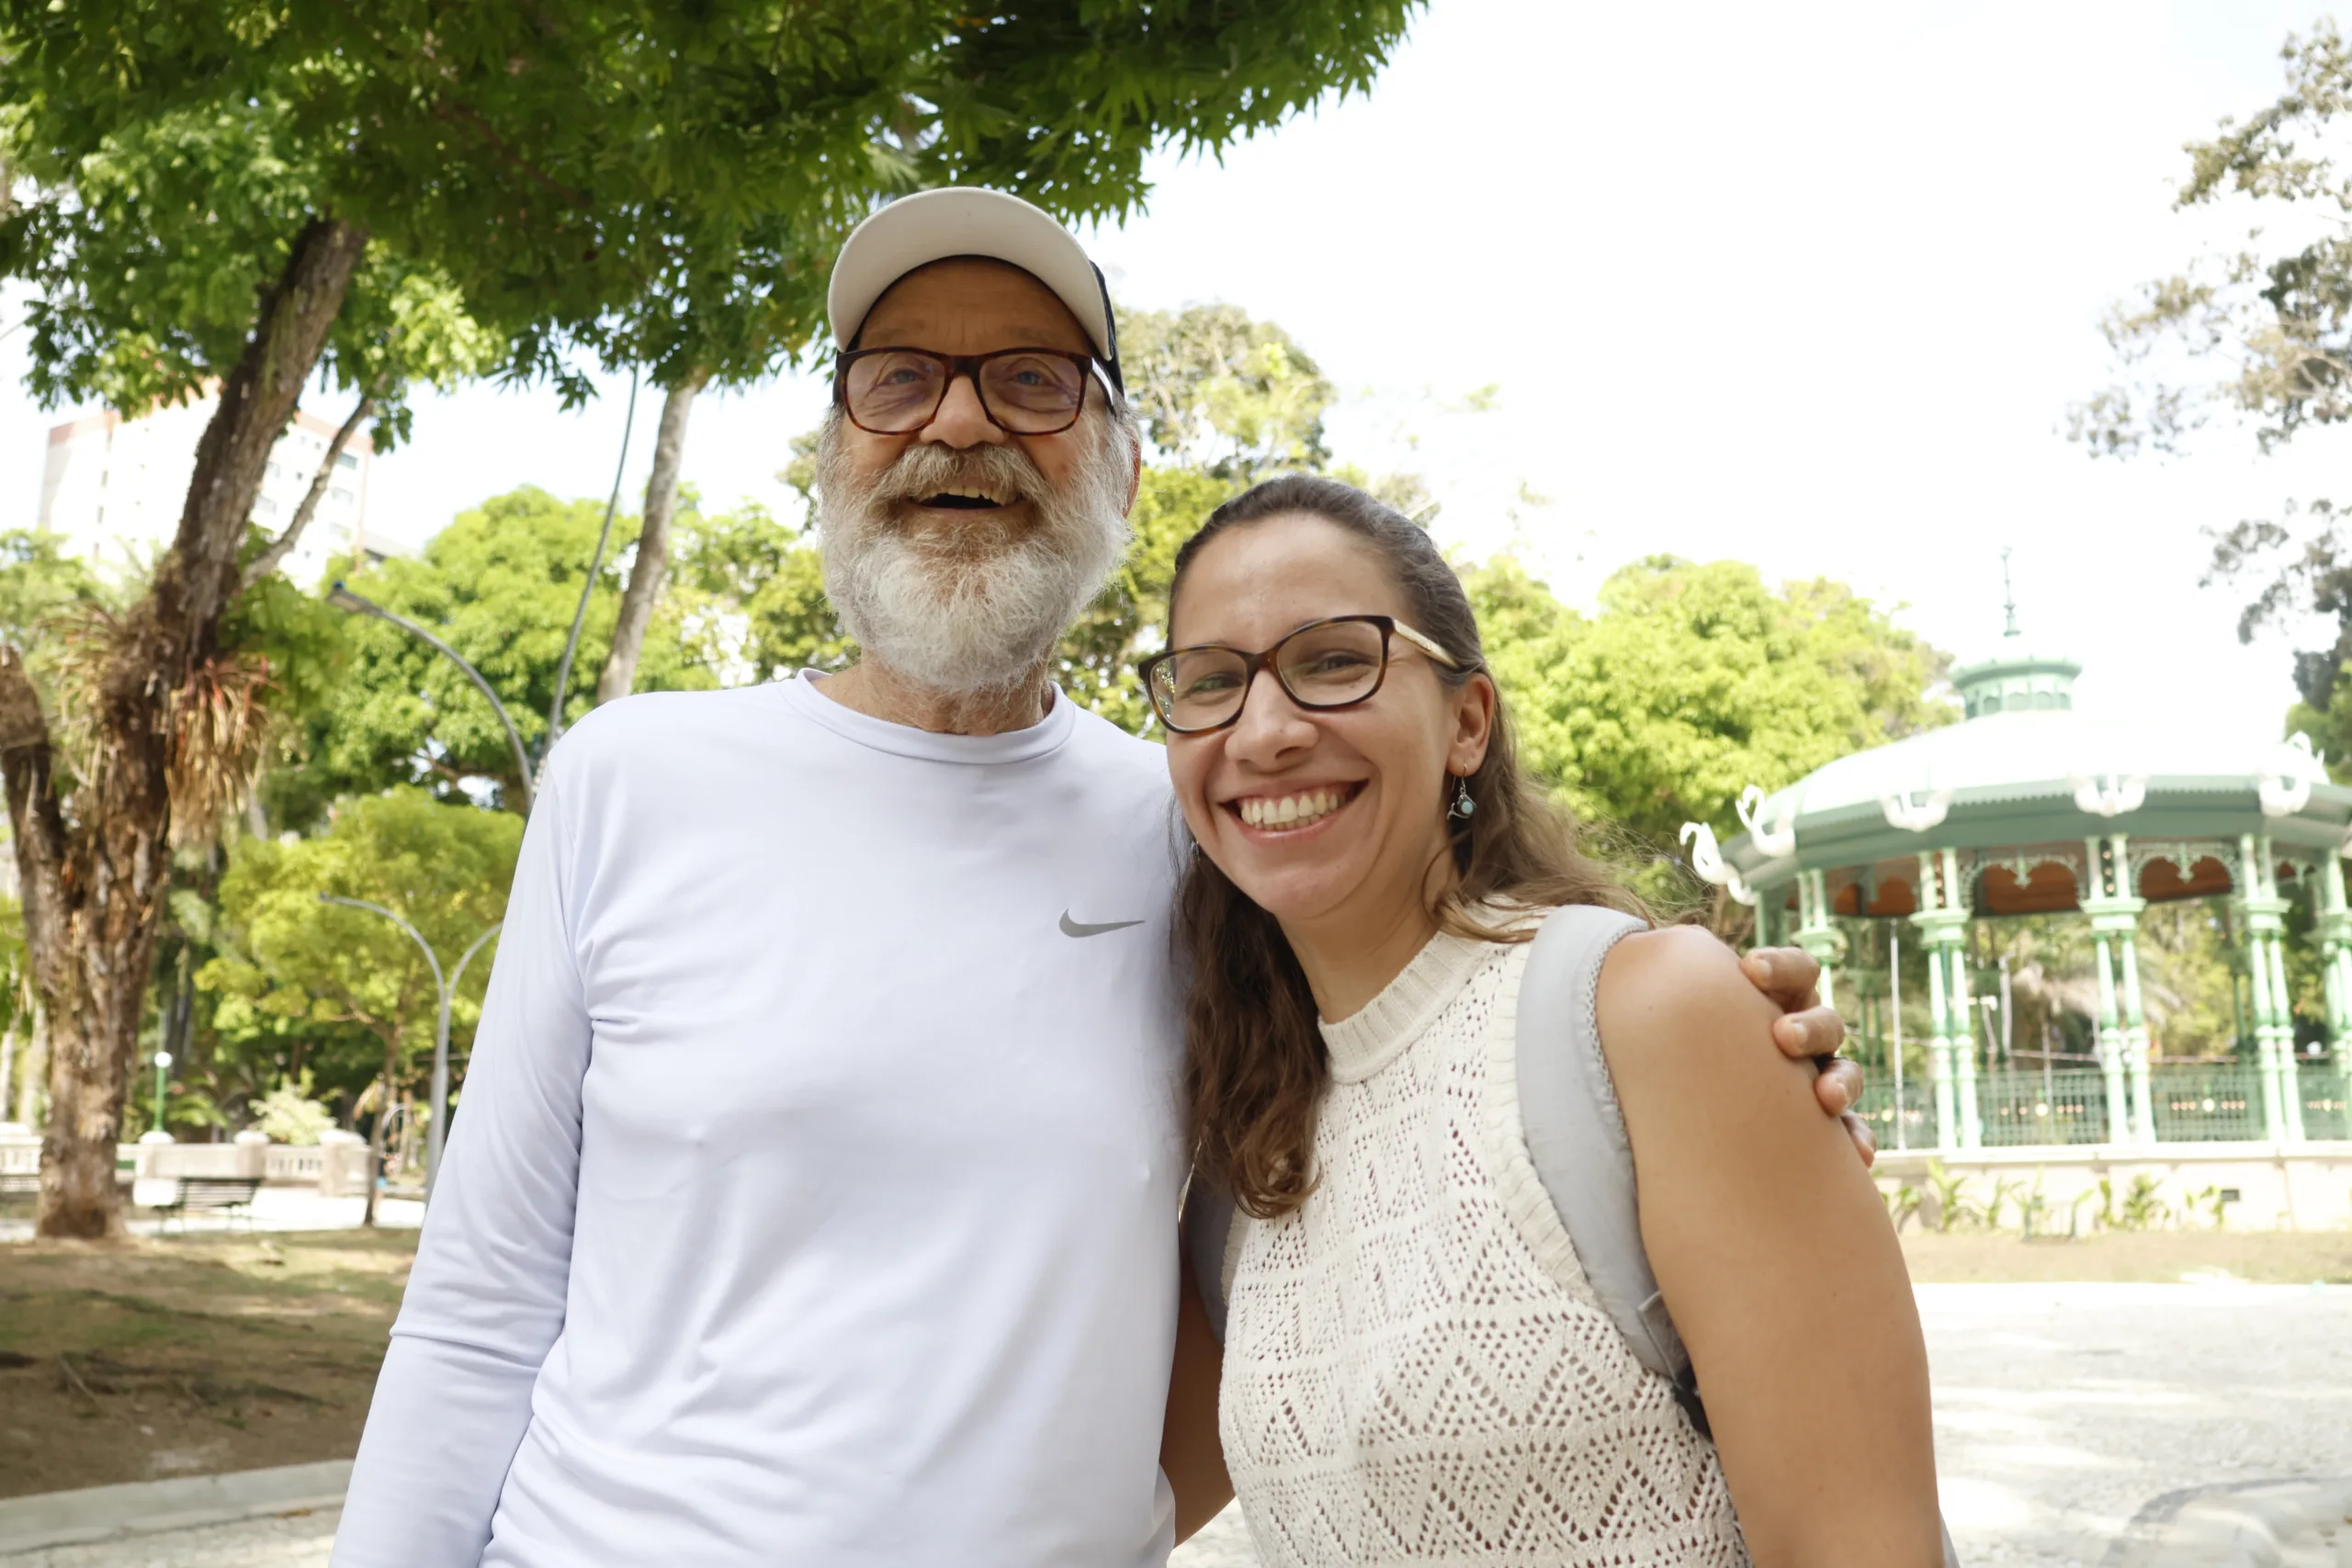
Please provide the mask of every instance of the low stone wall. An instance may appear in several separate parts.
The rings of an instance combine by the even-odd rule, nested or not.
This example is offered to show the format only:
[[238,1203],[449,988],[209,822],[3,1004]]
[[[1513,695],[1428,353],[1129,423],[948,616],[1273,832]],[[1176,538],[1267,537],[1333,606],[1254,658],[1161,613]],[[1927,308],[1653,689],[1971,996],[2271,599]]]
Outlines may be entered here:
[[[243,1134],[234,1142],[213,1144],[141,1143],[118,1145],[118,1158],[139,1184],[164,1184],[179,1178],[262,1178],[267,1185],[313,1187],[325,1196],[363,1195],[371,1164],[366,1141],[352,1134],[331,1131],[318,1145],[288,1145],[271,1143],[257,1134]],[[37,1136],[0,1136],[0,1176],[33,1176],[40,1170],[41,1140]],[[149,1186],[141,1195],[142,1200],[160,1189]]]
[[1930,1209],[1936,1203],[1929,1163],[1939,1162],[1948,1179],[1960,1179],[1962,1200],[1980,1212],[2004,1189],[1997,1224],[2009,1230],[2022,1229],[2025,1197],[2038,1190],[2042,1202],[2036,1230],[2065,1234],[2072,1226],[2086,1232],[2104,1201],[2119,1208],[2143,1177],[2154,1184],[2154,1194],[2169,1213],[2165,1224],[2196,1228],[2213,1224],[2213,1198],[2221,1197],[2222,1227],[2233,1230],[2324,1230],[2352,1226],[2352,1141],[2291,1145],[2198,1143],[2130,1146],[2117,1145],[2029,1146],[1945,1151],[1881,1152],[1874,1171],[1883,1189],[1914,1187]]

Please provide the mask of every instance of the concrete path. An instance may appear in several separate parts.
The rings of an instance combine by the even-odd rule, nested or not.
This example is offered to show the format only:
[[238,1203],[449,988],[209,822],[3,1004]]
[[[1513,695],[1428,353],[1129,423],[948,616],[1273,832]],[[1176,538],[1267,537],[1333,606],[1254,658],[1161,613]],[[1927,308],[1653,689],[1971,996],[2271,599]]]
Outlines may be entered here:
[[0,1559],[9,1568],[325,1568],[339,1510],[328,1510],[283,1517],[267,1517],[232,1524],[136,1537],[113,1542],[51,1548]]
[[1920,1285],[1917,1289],[1935,1382],[1939,1472],[1948,1519],[1967,1564],[2099,1565],[2143,1509],[2182,1489],[2352,1474],[2352,1288],[2234,1285]]
[[[1921,1285],[1917,1288],[1937,1388],[1939,1453],[1946,1511],[1965,1563],[2111,1568],[2133,1521],[2185,1489],[2352,1474],[2352,1287],[2048,1285]],[[6,1568],[324,1568],[334,1517],[323,1513],[6,1558]],[[1170,1568],[1257,1568],[1246,1531],[1231,1510],[1171,1558]],[[2344,1545],[2314,1536],[2288,1563],[2352,1562],[2352,1531]]]
[[[358,1228],[366,1209],[363,1196],[323,1198],[313,1189],[301,1187],[263,1188],[255,1195],[251,1228],[267,1231],[310,1231]],[[380,1198],[377,1223],[386,1228],[417,1228],[422,1223],[424,1204],[415,1199]],[[169,1235],[245,1231],[248,1221],[209,1213],[172,1221]],[[0,1219],[0,1242],[28,1240],[33,1235],[30,1206],[19,1204]],[[127,1224],[132,1234],[144,1236],[162,1235],[161,1223],[150,1211],[134,1209]]]

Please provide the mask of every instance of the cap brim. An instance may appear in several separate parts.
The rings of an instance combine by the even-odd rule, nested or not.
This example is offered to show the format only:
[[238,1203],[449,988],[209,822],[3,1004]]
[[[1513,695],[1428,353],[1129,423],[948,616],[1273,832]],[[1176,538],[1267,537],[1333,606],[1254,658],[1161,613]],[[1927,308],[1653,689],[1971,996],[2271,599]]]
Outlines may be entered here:
[[1069,308],[1103,360],[1115,360],[1115,340],[1101,277],[1078,241],[1056,220],[1024,199],[978,187],[948,187],[918,193],[894,201],[861,223],[844,244],[831,274],[827,304],[836,346],[848,348],[877,300],[895,282],[919,267],[953,257],[976,256],[1002,261],[1035,276]]

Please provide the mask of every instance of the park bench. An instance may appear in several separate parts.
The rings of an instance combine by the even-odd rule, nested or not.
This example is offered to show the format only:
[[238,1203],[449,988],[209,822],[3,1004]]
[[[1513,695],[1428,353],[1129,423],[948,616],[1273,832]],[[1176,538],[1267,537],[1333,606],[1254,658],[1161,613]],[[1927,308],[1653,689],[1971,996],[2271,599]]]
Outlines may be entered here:
[[167,1224],[173,1217],[180,1218],[184,1229],[186,1217],[190,1212],[219,1211],[231,1219],[241,1214],[251,1229],[253,1200],[264,1179],[256,1177],[175,1177],[174,1195],[170,1201],[153,1205],[161,1221]]

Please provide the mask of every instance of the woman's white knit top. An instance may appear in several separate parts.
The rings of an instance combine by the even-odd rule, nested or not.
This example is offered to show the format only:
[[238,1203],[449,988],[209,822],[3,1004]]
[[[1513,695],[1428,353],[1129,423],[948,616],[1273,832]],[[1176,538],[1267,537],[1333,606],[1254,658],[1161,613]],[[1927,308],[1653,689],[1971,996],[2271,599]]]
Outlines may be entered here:
[[1388,1563],[1633,1568],[1747,1562],[1714,1448],[1690,1425],[1665,1380],[1639,1364],[1591,1293],[1564,1228],[1528,1158],[1516,1086],[1514,1013],[1527,948],[1440,935],[1363,1010],[1322,1029],[1332,1073],[1314,1139],[1319,1184],[1302,1208],[1274,1222],[1239,1222],[1227,1258],[1231,1279],[1219,1421],[1226,1457],[1261,1558],[1269,1565],[1352,1568]]

